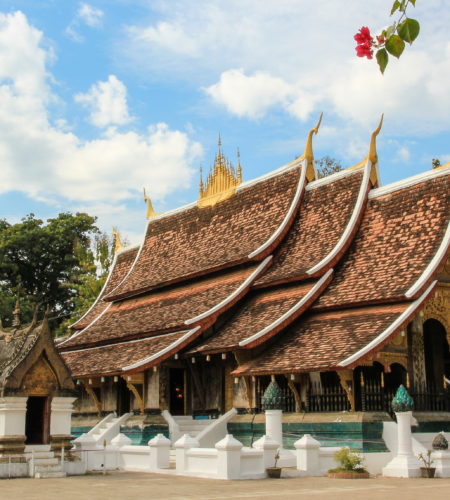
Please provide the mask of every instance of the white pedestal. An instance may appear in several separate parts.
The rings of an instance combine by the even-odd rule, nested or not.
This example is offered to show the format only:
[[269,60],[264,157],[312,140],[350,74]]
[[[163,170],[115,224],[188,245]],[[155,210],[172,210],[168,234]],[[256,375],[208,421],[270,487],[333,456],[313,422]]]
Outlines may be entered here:
[[219,478],[224,479],[239,479],[241,474],[241,450],[243,446],[242,443],[237,440],[231,435],[227,434],[228,435],[214,446],[217,450],[217,473]]
[[265,419],[266,435],[270,437],[274,441],[279,444],[280,448],[284,447],[283,446],[282,431],[282,410],[265,410]]
[[25,436],[25,424],[27,404],[27,397],[4,397],[0,399],[0,436]]
[[309,434],[305,434],[302,438],[295,442],[294,446],[296,450],[297,465],[297,469],[305,472],[309,476],[321,476],[319,457],[320,443]]
[[383,468],[383,476],[392,477],[403,477],[407,478],[420,476],[420,469],[421,465],[418,458],[413,454],[412,447],[411,425],[412,417],[412,411],[396,413],[397,421],[397,427],[398,445],[396,457]]

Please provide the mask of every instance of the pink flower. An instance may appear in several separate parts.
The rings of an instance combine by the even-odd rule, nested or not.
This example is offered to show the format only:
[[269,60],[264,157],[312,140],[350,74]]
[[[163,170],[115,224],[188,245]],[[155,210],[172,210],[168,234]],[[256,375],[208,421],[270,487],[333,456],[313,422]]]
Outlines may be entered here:
[[366,57],[371,60],[373,56],[373,51],[372,47],[374,44],[374,40],[370,33],[369,27],[362,27],[357,34],[354,35],[354,38],[357,43],[356,52],[358,57]]
[[354,35],[354,38],[358,45],[371,44],[372,44],[373,40],[373,38],[370,33],[370,31],[368,27],[362,27],[357,34]]
[[367,57],[368,59],[372,59],[373,57],[373,51],[370,46],[364,45],[358,45],[356,48],[357,56],[360,57]]

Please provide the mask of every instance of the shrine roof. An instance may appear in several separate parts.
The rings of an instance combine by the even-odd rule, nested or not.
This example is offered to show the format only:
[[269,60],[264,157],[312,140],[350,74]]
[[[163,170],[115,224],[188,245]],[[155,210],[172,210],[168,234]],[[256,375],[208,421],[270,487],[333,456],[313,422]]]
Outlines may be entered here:
[[71,328],[76,329],[83,329],[88,325],[110,305],[102,299],[113,290],[121,282],[128,272],[137,254],[139,248],[137,245],[136,247],[126,248],[118,252],[115,256],[110,271],[103,287],[100,293],[95,301],[86,313],[79,319],[71,325]]
[[[329,256],[341,240],[345,229],[352,223],[356,228],[362,215],[368,190],[368,178],[364,179],[364,167],[356,170],[348,170],[311,183],[307,186],[305,195],[289,234],[275,252],[273,265],[255,284],[256,286],[275,282],[288,281],[294,279],[308,278],[309,272],[313,275],[314,267]],[[351,242],[352,231],[349,231],[336,257],[340,257]],[[328,269],[336,262],[336,258],[331,258],[328,263]],[[362,201],[357,205],[358,198]]]
[[[81,332],[72,336],[58,347],[65,350],[71,347],[116,341],[126,337],[139,336],[170,331],[186,327],[186,321],[190,324],[207,320],[207,316],[198,318],[228,299],[237,300],[249,289],[242,285],[253,278],[265,266],[253,264],[244,268],[221,272],[192,282],[176,285],[166,289],[156,290],[145,295],[116,302],[111,304],[98,319]],[[227,307],[233,304],[226,302],[221,305]],[[237,296],[233,295],[237,290]]]
[[[413,303],[403,303],[401,304],[376,306],[337,311],[332,311],[309,313],[278,336],[277,342],[268,347],[266,351],[256,358],[244,364],[234,371],[233,375],[264,375],[268,374],[334,370],[348,366],[347,360],[352,356],[359,360],[368,353],[363,353],[358,357],[359,352],[384,334],[394,323],[400,319],[400,323],[391,333],[392,335],[398,332],[411,317],[407,316],[403,322],[401,317]],[[386,336],[384,342],[390,338]]]
[[305,283],[280,286],[262,290],[256,290],[239,305],[235,312],[216,334],[188,351],[186,355],[220,353],[241,348],[251,348],[264,342],[301,315],[311,304],[326,286],[331,278],[331,271],[326,277],[319,280],[311,280]]
[[415,183],[411,179],[406,182],[373,190],[370,194],[368,205],[356,237],[342,261],[336,267],[336,273],[333,281],[314,306],[316,308],[343,307],[378,302],[390,302],[415,298],[434,277],[440,263],[444,261],[450,242],[449,220],[450,216],[450,168],[446,171],[430,172],[418,176]]
[[236,188],[236,193],[229,198],[215,205],[200,208],[194,205],[152,218],[148,224],[145,238],[133,266],[125,280],[105,298],[108,300],[114,300],[142,293],[149,290],[252,260],[261,260],[270,253],[270,248],[266,253],[252,254],[269,241],[283,223],[292,203],[299,199],[298,192],[301,168],[295,163],[261,179],[243,184]]
[[104,375],[121,372],[121,368],[127,365],[141,360],[147,357],[157,353],[183,337],[187,332],[183,331],[148,338],[125,342],[104,346],[87,348],[79,350],[60,353],[64,360],[71,370],[74,377],[79,377],[97,375]]

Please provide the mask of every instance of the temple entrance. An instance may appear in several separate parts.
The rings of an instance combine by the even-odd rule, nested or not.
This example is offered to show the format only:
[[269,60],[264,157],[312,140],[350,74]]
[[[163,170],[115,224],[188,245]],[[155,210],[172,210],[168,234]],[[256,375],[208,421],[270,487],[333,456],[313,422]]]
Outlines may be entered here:
[[185,411],[185,370],[177,368],[171,368],[169,374],[169,410],[172,415],[184,415]]
[[117,385],[117,415],[120,416],[130,412],[131,406],[131,394],[129,389],[128,389],[126,381],[120,376]]
[[425,362],[426,375],[427,385],[437,388],[442,388],[444,384],[444,376],[450,380],[450,353],[445,328],[440,322],[434,319],[428,319],[424,324],[424,340]]
[[26,444],[47,444],[49,439],[49,398],[47,397],[30,396],[27,401],[26,422],[25,430],[26,440]]

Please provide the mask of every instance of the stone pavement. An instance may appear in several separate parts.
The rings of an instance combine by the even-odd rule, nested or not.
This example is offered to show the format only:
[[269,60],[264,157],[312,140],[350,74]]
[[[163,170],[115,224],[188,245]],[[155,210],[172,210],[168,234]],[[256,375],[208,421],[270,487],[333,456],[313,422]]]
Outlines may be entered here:
[[276,480],[221,481],[217,480],[192,478],[169,475],[120,472],[106,475],[90,475],[57,479],[22,479],[0,480],[0,500],[7,500],[178,500],[192,499],[203,500],[249,500],[253,499],[282,500],[304,499],[325,500],[417,500],[450,500],[450,479],[401,479],[385,478],[350,480],[329,479],[324,477],[316,478],[287,478]]

